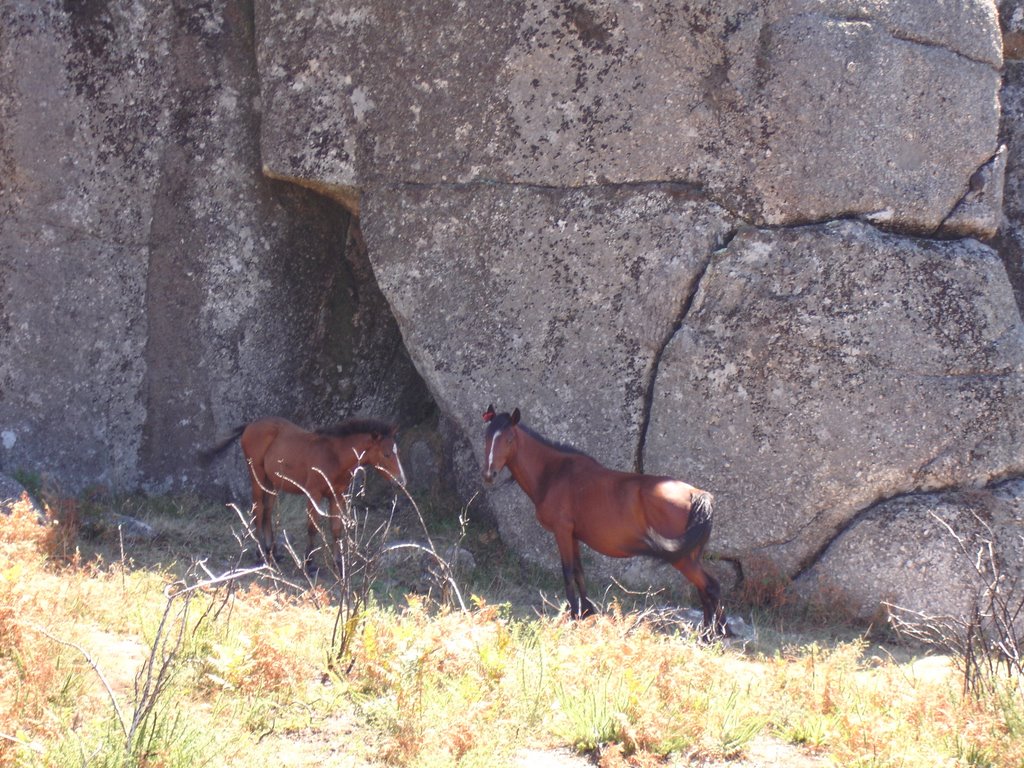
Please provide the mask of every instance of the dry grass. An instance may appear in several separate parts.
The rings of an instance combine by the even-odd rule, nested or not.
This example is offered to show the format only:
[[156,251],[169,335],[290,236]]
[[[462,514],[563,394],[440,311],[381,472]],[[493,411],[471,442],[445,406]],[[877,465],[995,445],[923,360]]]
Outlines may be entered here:
[[[529,612],[477,598],[470,612],[455,611],[413,594],[395,604],[373,604],[363,618],[348,675],[328,671],[334,610],[325,590],[294,590],[254,577],[230,592],[204,590],[184,622],[183,643],[173,661],[173,678],[159,703],[146,750],[124,751],[113,700],[127,713],[137,704],[135,675],[151,652],[167,602],[165,588],[184,573],[182,551],[200,546],[192,534],[215,521],[230,529],[230,517],[206,508],[152,512],[152,523],[186,538],[133,546],[142,568],[91,543],[88,556],[77,553],[72,526],[40,525],[26,504],[0,520],[0,766],[118,765],[181,766],[339,765],[488,766],[516,765],[518,754],[570,749],[599,766],[739,766],[767,744],[787,749],[785,766],[1024,766],[1024,705],[1012,691],[965,699],[948,663],[888,657],[859,639],[813,643],[794,638],[725,647],[703,645],[685,630],[670,631],[612,604],[605,615],[575,624],[550,611]],[[225,564],[238,556],[220,550],[209,556]],[[219,532],[226,549],[234,539]]]

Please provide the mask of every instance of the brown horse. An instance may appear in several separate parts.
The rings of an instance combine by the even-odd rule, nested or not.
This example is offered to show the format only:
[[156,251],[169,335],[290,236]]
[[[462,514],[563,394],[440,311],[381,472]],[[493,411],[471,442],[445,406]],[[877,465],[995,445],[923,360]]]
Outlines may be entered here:
[[403,487],[406,478],[399,460],[395,426],[374,420],[350,420],[333,427],[311,432],[303,429],[282,418],[270,417],[241,426],[231,435],[200,456],[207,462],[238,438],[250,470],[255,527],[258,541],[265,555],[274,556],[274,538],[272,515],[273,498],[280,493],[302,494],[307,497],[308,537],[305,567],[311,570],[320,501],[327,498],[332,536],[336,547],[341,533],[343,493],[347,490],[357,466],[373,466],[383,470]]
[[703,634],[723,636],[727,632],[718,581],[705,570],[700,561],[712,527],[712,495],[683,482],[669,478],[616,471],[604,467],[592,458],[566,446],[554,444],[520,423],[520,412],[495,414],[493,404],[486,413],[484,482],[491,484],[504,466],[535,505],[538,522],[555,535],[571,615],[576,618],[592,615],[596,610],[587,597],[579,550],[581,541],[602,554],[618,558],[646,555],[668,562],[696,587],[703,610]]

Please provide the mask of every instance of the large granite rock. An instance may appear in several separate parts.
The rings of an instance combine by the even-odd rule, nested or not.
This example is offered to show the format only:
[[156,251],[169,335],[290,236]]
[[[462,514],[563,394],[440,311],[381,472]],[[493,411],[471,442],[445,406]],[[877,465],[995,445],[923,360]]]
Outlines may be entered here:
[[[906,494],[950,492],[1022,475],[1021,318],[1000,260],[978,242],[929,239],[992,236],[1022,296],[1018,64],[1003,66],[1001,24],[1009,59],[1019,58],[1021,17],[1016,4],[991,0],[872,2],[858,0],[459,1],[275,0],[0,3],[0,470],[42,469],[66,483],[161,488],[245,481],[237,457],[198,476],[192,453],[240,421],[274,411],[311,425],[358,413],[418,422],[436,398],[444,417],[416,435],[410,456],[424,472],[472,474],[484,406],[521,407],[529,424],[553,438],[571,441],[609,465],[675,474],[716,492],[719,510],[712,547],[734,562],[765,555],[808,584],[827,566],[838,574],[864,552],[853,533],[884,509],[924,530],[899,504]],[[507,486],[490,495],[506,540],[526,555],[551,561],[553,550],[519,491]],[[1000,129],[1000,76],[1007,118]]]
[[140,396],[145,376],[146,323],[140,308],[146,303],[146,233],[153,216],[153,196],[138,197],[139,189],[157,187],[160,149],[148,140],[164,131],[169,116],[161,97],[148,86],[170,77],[169,64],[143,54],[146,39],[165,41],[172,12],[155,13],[136,4],[107,13],[75,3],[67,13],[55,6],[5,3],[2,8],[0,54],[0,131],[3,160],[0,231],[0,422],[3,426],[0,465],[45,467],[58,475],[136,481],[145,412]]
[[310,424],[333,422],[353,412],[410,420],[421,416],[427,395],[406,355],[395,323],[377,286],[349,212],[330,200],[261,175],[258,147],[259,105],[251,19],[242,3],[6,4],[0,8],[0,163],[0,410],[0,467],[42,469],[70,489],[100,482],[120,489],[186,487],[217,480],[246,485],[244,467],[227,465],[204,477],[195,467],[195,452],[241,421],[276,412]]
[[1007,148],[1004,195],[1003,216],[994,244],[1002,256],[1016,294],[1019,307],[1024,311],[1024,64],[1015,62],[1005,65],[1005,84],[1001,95],[1003,106],[1003,116],[1001,138]]
[[793,576],[808,566],[833,537],[861,511],[880,500],[914,491],[981,485],[1024,472],[1024,329],[1002,262],[994,252],[970,239],[946,243],[898,238],[854,222],[779,231],[743,231],[713,261],[704,276],[689,314],[663,355],[657,376],[644,464],[650,472],[680,473],[717,494],[716,552],[741,559],[760,552]]
[[[970,189],[970,177],[997,154],[1001,49],[999,21],[992,0],[948,4],[732,0],[683,4],[665,0],[650,2],[429,3],[329,0],[312,7],[300,0],[261,0],[257,5],[261,81],[266,109],[261,129],[264,166],[271,174],[300,179],[358,205],[357,189],[379,180],[448,184],[485,180],[567,187],[653,181],[701,183],[713,199],[755,223],[781,225],[856,215],[913,232],[992,235],[997,189],[980,212],[945,220]],[[934,131],[935,114],[942,113],[943,129]]]
[[894,606],[905,619],[917,620],[914,614],[936,617],[971,616],[975,607],[988,608],[983,595],[998,575],[1002,577],[1003,597],[1008,606],[1016,606],[1014,595],[1024,576],[1024,482],[1017,480],[988,489],[910,495],[879,504],[857,518],[798,581],[799,589],[808,596],[827,594],[833,596],[844,609],[863,620],[883,616],[882,605]]
[[[761,32],[767,39],[761,54],[758,124],[763,137],[755,143],[757,156],[749,172],[740,172],[736,183],[750,186],[750,218],[774,225],[826,220],[841,215],[855,215],[891,227],[930,234],[941,228],[958,235],[992,235],[996,229],[991,219],[946,219],[969,189],[971,176],[997,153],[999,70],[1001,62],[996,19],[990,3],[957,4],[960,12],[946,16],[947,5],[934,4],[924,19],[923,3],[900,15],[874,4],[807,2],[813,13],[786,13]],[[953,115],[941,131],[934,130],[935,106],[949,94],[957,94]],[[947,154],[949,138],[958,146],[956,157]]]
[[[374,188],[365,195],[363,222],[380,287],[389,298],[415,363],[444,410],[470,437],[473,449],[480,452],[481,415],[491,401],[504,410],[520,406],[530,424],[552,439],[569,441],[610,466],[631,469],[638,462],[637,448],[646,420],[646,399],[657,356],[674,330],[711,252],[724,243],[735,220],[720,207],[695,198],[685,189],[668,186],[558,190],[529,187],[480,185],[459,188],[405,187]],[[505,489],[492,497],[504,537],[518,548],[534,552],[552,549],[533,518],[533,508],[518,489]]]

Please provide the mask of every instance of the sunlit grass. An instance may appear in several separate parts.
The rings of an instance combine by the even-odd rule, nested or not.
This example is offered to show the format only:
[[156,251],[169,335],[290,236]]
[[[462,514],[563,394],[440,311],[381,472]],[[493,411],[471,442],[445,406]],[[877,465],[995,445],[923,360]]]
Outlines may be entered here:
[[[476,596],[471,611],[461,612],[414,595],[370,605],[360,625],[347,674],[328,665],[334,611],[326,591],[301,591],[250,578],[229,595],[211,590],[198,595],[189,615],[170,683],[146,732],[146,749],[127,754],[115,704],[125,713],[136,705],[135,675],[151,652],[167,602],[167,585],[181,577],[182,561],[164,541],[167,563],[137,567],[108,553],[103,561],[76,556],[54,526],[40,526],[27,506],[0,520],[0,766],[154,765],[279,765],[285,753],[291,765],[319,765],[330,759],[342,765],[509,766],[523,750],[572,749],[605,766],[741,764],[753,745],[768,740],[796,751],[808,764],[854,766],[1024,766],[1024,710],[1018,690],[1008,685],[982,698],[965,698],[952,667],[941,660],[896,660],[854,636],[811,642],[775,629],[771,641],[705,646],[685,627],[669,631],[611,603],[604,615],[574,624],[552,611],[531,612]],[[484,585],[509,578],[485,573]],[[181,510],[160,513],[185,520]]]

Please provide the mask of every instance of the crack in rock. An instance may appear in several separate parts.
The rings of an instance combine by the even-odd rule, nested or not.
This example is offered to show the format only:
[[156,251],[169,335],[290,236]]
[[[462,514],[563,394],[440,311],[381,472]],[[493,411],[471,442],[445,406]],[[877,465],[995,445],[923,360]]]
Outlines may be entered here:
[[710,253],[691,283],[690,291],[684,300],[676,320],[661,342],[653,357],[642,408],[642,413],[634,464],[635,472],[644,473],[644,456],[659,368],[666,349],[683,325],[691,309],[704,278],[714,259],[714,253],[726,249],[736,235],[738,229],[733,229],[726,234],[721,244]]
[[[868,518],[879,508],[885,505],[905,500],[919,499],[963,492],[967,488],[962,484],[952,484],[952,485],[925,490],[917,489],[899,492],[879,498],[857,511],[834,531],[821,546],[802,561],[791,577],[791,581],[797,581],[819,564],[837,542],[856,525]],[[1024,476],[1011,476],[994,479],[982,486],[970,489],[991,492],[1008,483],[1024,480]],[[792,541],[799,537],[799,533],[789,540]],[[814,521],[801,529],[802,530],[810,526]]]

